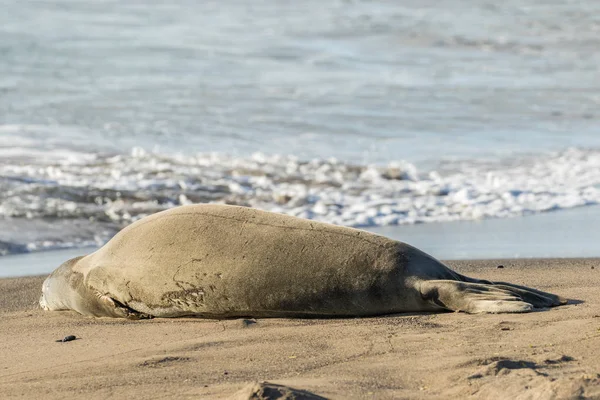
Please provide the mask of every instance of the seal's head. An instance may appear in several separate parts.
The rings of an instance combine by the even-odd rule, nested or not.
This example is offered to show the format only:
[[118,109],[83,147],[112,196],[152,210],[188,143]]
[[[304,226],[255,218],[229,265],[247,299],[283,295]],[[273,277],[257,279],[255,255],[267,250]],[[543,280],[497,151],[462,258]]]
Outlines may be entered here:
[[79,292],[83,284],[83,276],[80,272],[76,272],[72,269],[78,261],[84,257],[76,257],[65,262],[50,275],[44,282],[42,286],[42,294],[39,303],[42,309],[49,311],[65,310],[72,309],[77,310],[77,304],[81,298]]
[[151,316],[136,311],[119,302],[106,293],[91,286],[88,281],[90,271],[94,269],[86,265],[85,255],[67,261],[55,270],[44,282],[42,288],[42,295],[39,301],[41,308],[47,311],[74,310],[83,315],[102,317],[122,317],[131,319],[150,318]]

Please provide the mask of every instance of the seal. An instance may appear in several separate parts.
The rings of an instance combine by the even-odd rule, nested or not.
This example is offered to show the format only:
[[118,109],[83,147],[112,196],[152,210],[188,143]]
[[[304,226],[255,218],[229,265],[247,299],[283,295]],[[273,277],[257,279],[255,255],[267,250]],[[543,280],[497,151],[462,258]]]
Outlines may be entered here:
[[73,310],[88,316],[137,318],[194,316],[209,318],[255,317],[355,317],[397,313],[450,310],[471,313],[518,313],[567,303],[559,296],[514,284],[473,279],[453,271],[434,258],[410,245],[368,232],[239,206],[204,204],[178,207],[143,218],[123,229],[101,248],[92,254],[67,261],[53,272],[43,283],[40,305],[46,310]]

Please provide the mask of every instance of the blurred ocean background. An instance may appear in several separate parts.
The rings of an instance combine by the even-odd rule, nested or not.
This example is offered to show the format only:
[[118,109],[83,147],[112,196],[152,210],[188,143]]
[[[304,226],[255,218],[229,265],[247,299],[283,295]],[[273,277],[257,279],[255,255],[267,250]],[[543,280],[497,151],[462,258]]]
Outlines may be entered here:
[[0,276],[47,272],[70,255],[84,253],[106,242],[116,231],[145,215],[183,204],[211,202],[245,205],[379,232],[414,244],[440,258],[600,256],[600,3],[589,1],[375,1],[130,1],[19,1],[1,1],[0,26],[0,255]]

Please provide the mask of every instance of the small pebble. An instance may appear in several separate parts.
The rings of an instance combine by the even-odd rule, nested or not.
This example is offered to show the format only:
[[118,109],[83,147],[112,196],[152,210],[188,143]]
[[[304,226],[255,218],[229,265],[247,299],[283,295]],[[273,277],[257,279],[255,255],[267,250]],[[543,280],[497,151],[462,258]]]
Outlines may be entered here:
[[242,326],[245,327],[247,327],[256,324],[257,321],[253,319],[243,319],[242,322]]
[[62,339],[56,340],[56,342],[67,342],[72,341],[77,339],[78,338],[74,335],[70,335],[66,336]]

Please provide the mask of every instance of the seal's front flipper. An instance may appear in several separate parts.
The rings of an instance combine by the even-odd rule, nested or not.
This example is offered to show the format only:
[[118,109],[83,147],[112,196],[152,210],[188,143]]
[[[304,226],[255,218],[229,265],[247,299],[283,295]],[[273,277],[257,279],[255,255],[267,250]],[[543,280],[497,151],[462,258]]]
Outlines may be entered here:
[[96,316],[102,317],[104,316],[125,318],[134,320],[143,319],[150,319],[154,316],[145,313],[141,313],[116,300],[115,299],[105,295],[98,295],[98,303],[101,310],[98,314],[93,314]]
[[534,307],[532,304],[525,301],[519,296],[509,290],[494,287],[494,285],[480,284],[446,280],[430,280],[418,282],[418,285],[422,298],[444,309],[455,311],[461,311],[469,313],[521,313],[531,311]]

